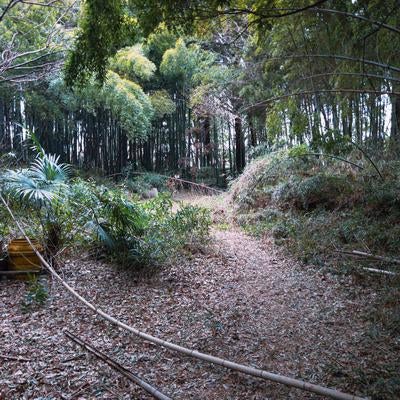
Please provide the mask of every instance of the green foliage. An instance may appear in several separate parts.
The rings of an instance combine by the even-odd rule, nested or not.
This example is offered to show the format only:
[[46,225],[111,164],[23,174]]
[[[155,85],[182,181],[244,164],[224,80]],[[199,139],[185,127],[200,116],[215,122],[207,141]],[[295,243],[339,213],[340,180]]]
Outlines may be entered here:
[[[58,156],[46,154],[37,142],[35,136],[31,136],[34,139],[35,147],[39,152],[36,158],[27,169],[20,170],[7,170],[0,178],[1,190],[3,194],[7,194],[9,198],[19,211],[35,215],[43,230],[46,252],[51,256],[56,254],[64,240],[67,219],[63,220],[61,216],[65,214],[64,207],[66,203],[66,197],[68,190],[68,180],[72,171],[68,165],[60,163]],[[30,222],[35,222],[33,217]]]
[[126,252],[125,250],[136,243],[143,234],[147,225],[147,217],[139,205],[128,200],[126,196],[120,191],[112,190],[102,186],[99,190],[95,191],[96,201],[96,207],[93,211],[93,219],[87,222],[86,227],[91,229],[95,234],[98,240],[103,243],[110,250],[116,252]]
[[169,224],[176,234],[179,242],[193,243],[198,240],[204,240],[208,235],[211,222],[209,211],[205,208],[189,205],[180,208],[172,218]]
[[148,81],[153,77],[156,67],[154,63],[144,56],[141,46],[137,45],[124,48],[118,51],[111,61],[110,68],[121,76],[135,82],[144,82]]
[[162,2],[155,0],[149,0],[145,2],[138,0],[130,0],[130,4],[138,18],[141,27],[145,35],[149,35],[162,23],[172,31],[190,33],[194,31],[199,18],[204,21],[204,16],[215,16],[220,8],[229,4],[232,2],[225,0],[220,0],[200,1],[193,4],[176,0]]
[[162,61],[162,57],[166,50],[174,47],[178,37],[174,34],[168,31],[164,24],[161,24],[147,38],[145,43],[144,48],[145,53],[150,60],[155,63],[156,66],[159,67]]
[[131,175],[128,173],[126,184],[127,187],[131,192],[139,194],[143,194],[147,192],[153,188],[155,188],[160,192],[167,191],[167,183],[168,177],[154,173],[149,173],[133,174]]
[[309,152],[307,145],[303,144],[301,145],[295,146],[289,149],[288,153],[289,157],[297,157],[306,156]]
[[312,263],[319,266],[327,266],[336,271],[342,271],[348,267],[354,268],[354,260],[338,259],[337,249],[351,250],[368,248],[373,254],[397,255],[397,249],[400,244],[400,231],[397,221],[400,216],[400,210],[398,177],[392,161],[382,160],[381,165],[386,181],[376,180],[373,169],[366,159],[363,164],[364,170],[358,170],[339,160],[331,160],[302,157],[309,150],[303,146],[292,151],[274,153],[258,159],[248,166],[240,178],[231,187],[232,200],[235,208],[235,217],[238,223],[251,233],[258,235],[271,234],[278,244],[284,244],[287,249],[305,263]]
[[76,37],[73,50],[69,55],[66,65],[66,81],[68,86],[73,86],[77,83],[81,84],[87,81],[93,73],[96,79],[101,83],[105,80],[108,68],[108,60],[116,51],[122,40],[123,24],[124,19],[123,14],[123,6],[121,0],[86,0],[83,4],[82,14],[80,20],[79,30]]
[[[98,245],[106,255],[125,265],[143,265],[162,262],[172,257],[187,246],[193,246],[204,242],[207,238],[211,221],[208,211],[198,207],[183,206],[176,212],[172,210],[172,202],[168,194],[162,194],[152,200],[145,202],[132,198],[120,188],[99,185],[94,181],[85,181],[81,179],[67,181],[66,167],[58,164],[58,158],[49,156],[44,153],[25,171],[9,171],[2,177],[3,191],[14,196],[16,201],[11,204],[21,217],[30,214],[30,228],[37,238],[39,226],[44,231],[47,251],[54,255],[62,244],[77,247]],[[165,188],[165,178],[155,174],[146,174],[141,177],[141,185],[151,187]],[[26,207],[20,208],[20,199]],[[32,215],[32,209],[37,211]],[[41,289],[35,286],[35,291]]]
[[144,266],[150,263],[159,263],[173,256],[189,244],[205,242],[211,222],[207,211],[199,208],[189,207],[183,207],[176,213],[172,211],[172,203],[168,195],[161,195],[145,203],[128,198],[126,194],[119,189],[109,189],[105,187],[97,187],[91,186],[86,192],[86,204],[91,203],[89,207],[91,211],[86,215],[87,220],[84,227],[103,248],[106,253],[111,257],[126,265]]
[[154,111],[154,117],[158,119],[164,117],[165,115],[172,114],[176,110],[176,106],[166,90],[161,90],[153,92],[150,96],[150,98]]
[[214,61],[214,58],[211,53],[203,50],[197,45],[186,46],[186,45],[183,39],[178,39],[174,48],[168,50],[164,53],[160,67],[160,71],[163,76],[174,84],[187,89],[195,85],[203,71],[211,66]]
[[29,286],[27,292],[23,301],[21,305],[24,312],[28,312],[39,307],[44,305],[47,300],[49,295],[48,290],[43,283],[39,281],[39,280],[36,276],[32,276],[29,281]]
[[[140,85],[130,80],[124,78],[112,71],[108,71],[104,84],[101,87],[97,82],[92,79],[87,81],[86,84],[73,92],[66,87],[62,79],[58,78],[50,82],[49,89],[46,91],[46,95],[53,96],[55,101],[60,103],[67,111],[74,111],[82,108],[88,112],[96,116],[104,109],[110,110],[113,116],[124,130],[129,138],[138,138],[145,139],[149,133],[154,112],[150,97],[145,93]],[[48,114],[53,117],[53,113]]]
[[36,206],[41,207],[48,204],[64,190],[66,181],[67,181],[71,171],[69,166],[59,162],[59,156],[51,155],[44,153],[38,154],[37,158],[33,161],[29,168],[16,171],[12,170],[8,170],[1,176],[0,181],[3,187],[3,192],[15,197],[30,206]]
[[149,96],[146,95],[138,84],[122,78],[116,73],[109,71],[107,77],[104,87],[102,90],[103,97],[99,97],[105,102],[106,107],[111,109],[119,120],[121,125],[126,131],[130,138],[145,138],[147,135],[151,126],[151,122],[153,115],[153,108]]
[[271,201],[273,193],[276,187],[287,182],[291,179],[295,179],[299,176],[302,177],[306,175],[308,169],[318,166],[318,161],[314,158],[288,157],[286,151],[277,151],[256,159],[247,167],[242,175],[237,180],[232,183],[231,189],[232,199],[235,205],[242,211],[246,210],[259,209],[267,207]]
[[271,112],[267,113],[267,117],[265,123],[266,128],[268,137],[272,139],[275,143],[282,136],[282,132],[283,118],[281,111],[279,110],[280,106],[274,106]]
[[392,213],[396,210],[400,210],[400,182],[397,180],[394,181],[384,182],[376,184],[367,183],[364,194],[364,202],[367,208],[371,213],[375,213],[378,215],[382,215]]
[[351,193],[351,187],[347,179],[343,177],[334,176],[323,174],[318,174],[313,176],[301,179],[292,179],[276,187],[272,194],[272,198],[277,205],[281,207],[294,207],[301,210],[309,210],[318,207],[330,209],[341,206],[345,201],[346,197]]
[[42,121],[51,121],[55,119],[59,120],[63,116],[62,109],[58,103],[46,93],[44,94],[38,91],[30,90],[25,93],[26,106],[26,110],[29,112],[35,111],[35,112],[39,117]]
[[209,115],[224,117],[227,111],[225,102],[230,102],[232,98],[236,96],[236,92],[233,88],[233,82],[239,79],[239,75],[237,69],[231,66],[224,65],[219,62],[216,55],[208,52],[204,61],[204,66],[196,72],[193,79],[194,89],[191,95],[190,104],[196,114],[200,116]]

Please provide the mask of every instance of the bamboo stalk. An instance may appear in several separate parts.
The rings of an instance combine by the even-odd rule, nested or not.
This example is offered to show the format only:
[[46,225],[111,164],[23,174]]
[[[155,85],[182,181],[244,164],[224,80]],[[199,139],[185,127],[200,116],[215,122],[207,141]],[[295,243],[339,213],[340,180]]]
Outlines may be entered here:
[[366,93],[380,95],[391,95],[396,96],[400,95],[400,92],[384,91],[353,89],[344,88],[342,89],[323,89],[309,90],[297,92],[290,93],[278,96],[272,97],[262,101],[252,104],[241,109],[241,113],[252,109],[256,109],[268,104],[284,99],[297,96],[312,95],[323,93],[349,93],[364,94]]
[[23,357],[17,356],[13,356],[2,354],[0,354],[0,358],[1,358],[12,361],[25,362],[32,362],[35,360],[25,358]]
[[[168,176],[167,175],[157,174],[158,175],[171,180],[188,184],[194,186],[199,187],[204,190],[206,190],[213,191],[217,193],[222,194],[224,193],[224,191],[216,189],[207,185],[200,183],[198,183],[187,180],[180,178]],[[137,175],[144,175],[147,173],[137,171],[133,171],[132,174]],[[124,175],[121,173],[115,173],[117,174],[108,175],[108,178],[109,177],[120,175]]]
[[379,273],[394,276],[399,275],[396,272],[383,270],[379,269],[371,268],[364,267],[363,269],[370,272]]
[[[168,177],[169,179],[184,183],[198,187],[199,187],[204,190],[214,191],[215,192],[221,194],[225,193],[224,192],[220,190],[216,189],[204,184],[201,184],[190,181],[184,179],[173,177]],[[166,175],[165,177],[167,177]]]
[[355,250],[353,250],[352,253],[359,256],[377,260],[382,261],[389,262],[397,264],[400,264],[400,260],[382,256],[375,255],[368,253],[363,252]]
[[66,282],[61,277],[43,257],[40,253],[34,246],[25,232],[23,228],[16,219],[9,206],[0,193],[0,198],[14,222],[44,265],[49,271],[73,296],[90,309],[111,323],[121,328],[126,330],[139,337],[150,342],[191,357],[198,359],[252,376],[257,377],[318,394],[340,400],[367,400],[363,398],[341,392],[337,390],[310,383],[300,380],[283,376],[263,370],[237,363],[207,354],[166,341],[143,332],[118,320],[100,309],[82,296]]
[[111,367],[131,381],[137,384],[147,392],[151,394],[155,398],[161,400],[171,400],[171,398],[165,395],[157,389],[152,386],[135,375],[126,368],[94,347],[89,344],[70,332],[65,330],[65,335],[70,339],[103,361]]
[[398,259],[382,256],[372,254],[356,250],[351,250],[353,251],[339,251],[340,253],[349,255],[362,257],[371,259],[379,261],[387,262],[391,263],[400,264],[400,260]]
[[0,275],[19,275],[21,274],[25,275],[30,274],[34,274],[36,275],[40,273],[42,271],[35,270],[37,271],[22,270],[20,271],[0,271]]

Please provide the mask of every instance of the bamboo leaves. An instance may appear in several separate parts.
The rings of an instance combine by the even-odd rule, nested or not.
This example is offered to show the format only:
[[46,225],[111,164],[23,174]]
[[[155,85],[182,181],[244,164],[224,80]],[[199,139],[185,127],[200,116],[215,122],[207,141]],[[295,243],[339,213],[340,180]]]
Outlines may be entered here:
[[156,67],[154,63],[144,56],[142,49],[140,45],[136,45],[131,47],[127,47],[119,50],[111,62],[110,68],[121,76],[135,82],[144,82],[148,81],[153,77]]
[[133,138],[145,138],[149,132],[154,111],[149,96],[145,94],[139,85],[131,81],[122,78],[116,73],[109,71],[106,82],[102,90],[103,98],[106,105],[119,120],[122,127],[126,130],[128,137]]

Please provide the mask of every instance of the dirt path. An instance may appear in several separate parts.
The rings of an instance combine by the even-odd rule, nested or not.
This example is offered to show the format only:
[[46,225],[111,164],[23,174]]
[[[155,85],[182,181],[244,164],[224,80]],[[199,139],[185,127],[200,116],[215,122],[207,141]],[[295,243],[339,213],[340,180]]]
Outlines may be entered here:
[[[366,394],[367,386],[371,388],[371,376],[379,377],[379,371],[399,344],[371,336],[368,309],[376,302],[376,294],[370,289],[353,286],[350,278],[319,274],[315,270],[303,268],[281,254],[271,242],[255,240],[232,227],[226,230],[213,229],[210,248],[203,252],[183,257],[172,266],[160,269],[158,273],[149,275],[127,273],[107,264],[90,261],[70,261],[65,268],[64,277],[83,294],[112,315],[151,334],[198,350],[277,373],[310,381],[357,394]],[[55,284],[50,283],[51,295],[45,306],[25,313],[20,308],[26,294],[26,284],[19,282],[2,281],[0,286],[0,399],[148,399],[143,392],[71,344],[64,336],[63,330],[68,329],[94,344],[175,399],[310,399],[319,397],[280,385],[258,380],[176,354],[139,340],[92,315]],[[4,359],[1,355],[19,355],[29,358],[32,362],[18,362]]]

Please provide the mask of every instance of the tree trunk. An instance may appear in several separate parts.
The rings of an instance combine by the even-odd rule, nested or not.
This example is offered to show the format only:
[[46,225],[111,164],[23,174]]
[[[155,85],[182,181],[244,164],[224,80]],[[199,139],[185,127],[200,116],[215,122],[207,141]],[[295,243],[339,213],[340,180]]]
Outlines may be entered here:
[[256,147],[257,145],[257,139],[256,128],[255,130],[253,119],[251,115],[248,115],[249,127],[250,133],[251,145],[252,147]]
[[242,126],[242,120],[238,115],[235,119],[235,134],[236,156],[236,170],[239,174],[240,173],[242,172],[245,166],[245,147]]

